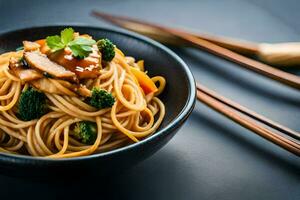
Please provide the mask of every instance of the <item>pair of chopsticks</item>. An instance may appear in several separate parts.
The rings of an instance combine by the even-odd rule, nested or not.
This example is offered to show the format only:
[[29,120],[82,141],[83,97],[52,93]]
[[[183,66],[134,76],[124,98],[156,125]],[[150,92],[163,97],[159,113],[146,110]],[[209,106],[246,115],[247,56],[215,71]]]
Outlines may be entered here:
[[[181,30],[167,27],[147,22],[144,22],[126,17],[112,15],[100,12],[95,11],[91,13],[96,17],[103,19],[111,23],[133,31],[141,33],[151,37],[160,41],[167,41],[174,44],[181,45],[189,46],[203,50],[238,64],[237,66],[242,66],[259,74],[263,75],[288,86],[295,88],[300,90],[300,77],[296,75],[275,68],[263,63],[247,57],[230,50],[231,49],[239,50],[246,54],[250,54],[258,51],[257,45],[248,42],[236,41],[228,39],[224,39],[205,35],[198,35]],[[284,55],[280,54],[279,57],[281,57]],[[287,59],[285,56],[285,60]]]
[[[256,113],[228,99],[219,95],[205,87],[197,84],[197,99],[199,100],[208,106],[244,127],[252,131],[262,137],[283,148],[295,154],[296,155],[300,156],[300,145],[299,141],[300,137],[300,133],[297,132],[290,129]],[[288,136],[283,135],[275,132],[272,129],[276,130]]]
[[[286,84],[295,88],[300,89],[300,79],[296,76],[279,70],[267,65],[243,56],[225,48],[213,43],[195,36],[195,35],[179,30],[143,22],[125,17],[115,16],[99,12],[92,12],[94,16],[99,17],[116,25],[141,33],[145,33],[146,31],[148,36],[150,31],[152,34],[152,38],[162,40],[167,40],[177,44],[193,46],[197,48],[203,49],[214,54],[247,67],[247,68]],[[252,111],[226,98],[221,96],[205,87],[197,83],[197,99],[213,109],[246,128],[277,145],[287,150],[296,155],[300,156],[300,145],[299,141],[300,137],[300,133],[292,130]],[[245,53],[248,48],[248,54],[255,47],[245,43]],[[240,43],[234,46],[241,45]]]

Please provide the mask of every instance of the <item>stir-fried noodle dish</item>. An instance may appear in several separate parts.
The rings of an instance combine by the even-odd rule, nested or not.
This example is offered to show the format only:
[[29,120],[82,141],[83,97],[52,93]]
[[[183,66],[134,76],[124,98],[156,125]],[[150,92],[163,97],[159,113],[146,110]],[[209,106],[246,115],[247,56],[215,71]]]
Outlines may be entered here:
[[108,38],[94,38],[90,35],[77,33],[71,28],[66,28],[58,35],[51,36],[35,41],[24,41],[22,46],[13,52],[8,52],[0,55],[0,152],[43,157],[58,158],[65,158],[83,156],[113,150],[140,141],[154,133],[162,123],[165,113],[164,103],[157,96],[163,92],[166,82],[162,76],[149,77],[145,69],[143,60],[138,61],[132,57],[126,56]]

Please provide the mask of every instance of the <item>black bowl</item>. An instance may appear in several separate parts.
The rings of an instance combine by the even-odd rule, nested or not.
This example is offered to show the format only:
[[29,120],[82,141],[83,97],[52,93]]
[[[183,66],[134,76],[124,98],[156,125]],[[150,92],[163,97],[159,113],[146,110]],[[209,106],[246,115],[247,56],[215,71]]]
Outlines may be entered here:
[[[100,175],[111,174],[127,168],[143,160],[153,154],[169,141],[183,124],[192,111],[195,104],[195,82],[191,72],[185,63],[173,52],[164,46],[150,39],[137,34],[126,31],[114,30],[104,28],[81,26],[72,26],[77,32],[90,34],[95,38],[108,38],[114,42],[126,55],[131,55],[138,59],[144,59],[146,67],[149,72],[150,76],[157,75],[161,75],[165,77],[167,81],[166,89],[160,97],[166,106],[166,115],[164,120],[158,131],[153,135],[138,143],[108,152],[82,157],[56,160],[52,159],[15,155],[0,153],[0,173],[12,176],[33,177],[55,177],[63,175],[78,175],[77,170],[84,171],[86,176],[88,173]],[[7,32],[0,35],[0,53],[14,50],[21,45],[23,40],[35,40],[43,38],[49,35],[58,34],[65,26],[46,26],[44,27],[35,27]]]

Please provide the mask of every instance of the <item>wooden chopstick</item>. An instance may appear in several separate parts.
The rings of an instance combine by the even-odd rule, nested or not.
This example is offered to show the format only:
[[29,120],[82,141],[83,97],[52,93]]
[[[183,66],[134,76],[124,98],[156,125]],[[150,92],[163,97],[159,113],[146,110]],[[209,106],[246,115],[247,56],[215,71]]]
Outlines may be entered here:
[[[220,113],[244,127],[250,130],[260,136],[281,147],[298,156],[300,156],[300,146],[299,142],[291,139],[275,132],[265,127],[257,122],[255,118],[248,117],[254,113],[253,110],[248,114],[249,109],[243,112],[240,112],[240,109],[235,109],[236,107],[240,107],[238,104],[219,95],[215,95],[215,93],[201,85],[197,84],[197,99],[216,111]],[[274,128],[275,127],[285,127],[274,122],[271,122],[271,124],[275,124]],[[255,113],[255,115],[261,118],[265,118],[261,116]],[[222,99],[227,102],[225,103],[218,99]],[[298,135],[300,133],[294,132]],[[241,110],[243,110],[243,106]]]
[[289,128],[279,124],[255,112],[231,100],[224,97],[205,87],[199,84],[197,84],[197,89],[200,90],[206,94],[228,106],[252,118],[264,124],[273,128],[294,138],[298,140],[300,139],[300,133],[297,132]]
[[280,82],[284,84],[292,87],[298,89],[300,89],[300,77],[296,75],[291,74],[275,68],[268,65],[252,59],[241,55],[225,48],[219,46],[207,41],[187,35],[178,31],[174,31],[172,30],[173,33],[191,42],[197,48],[203,49],[209,52],[218,56],[220,56],[230,61],[232,61],[260,74],[264,75],[272,79]]
[[[171,37],[172,35],[160,30],[161,26],[154,23],[142,21],[137,19],[129,18],[131,17],[113,15],[97,11],[92,11],[92,15],[99,17],[108,21],[114,24],[116,24],[124,28],[146,35],[159,41],[165,43],[173,44],[178,45],[189,45],[183,41],[178,41],[178,38]],[[247,41],[230,38],[217,36],[212,35],[203,33],[195,33],[184,31],[188,34],[208,41],[223,47],[243,54],[244,55],[248,55],[252,56],[257,55],[259,46],[259,44]]]
[[[206,40],[195,37],[195,35],[189,33],[178,29],[170,28],[152,23],[144,22],[126,17],[112,15],[101,12],[94,11],[91,13],[95,16],[125,28],[132,30],[137,29],[139,30],[159,32],[163,37],[173,38],[174,43],[178,42],[179,43],[187,44],[191,45],[196,48],[202,49],[225,59],[236,63],[248,69],[253,71],[289,86],[300,90],[300,77],[296,75],[291,74],[275,68],[268,65],[252,59],[241,55],[230,50],[215,44]],[[255,51],[255,47],[250,44],[247,47],[249,51]]]

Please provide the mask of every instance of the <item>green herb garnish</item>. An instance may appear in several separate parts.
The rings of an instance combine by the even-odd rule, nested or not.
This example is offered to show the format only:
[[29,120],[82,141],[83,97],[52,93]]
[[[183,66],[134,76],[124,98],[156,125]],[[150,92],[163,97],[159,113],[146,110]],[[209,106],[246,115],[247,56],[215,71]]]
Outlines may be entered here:
[[79,58],[84,58],[88,56],[92,51],[92,45],[96,44],[96,41],[92,39],[82,37],[78,37],[74,39],[74,30],[71,28],[67,28],[62,31],[61,32],[60,36],[56,35],[52,36],[49,36],[46,38],[46,42],[50,49],[54,52],[66,48],[64,47],[68,47],[71,49],[72,53],[73,56]]
[[25,47],[21,46],[17,48],[16,47],[16,51],[20,51],[25,49],[23,48]]
[[47,78],[52,78],[54,77],[50,74],[46,72],[43,72],[43,76]]
[[19,63],[21,63],[23,67],[28,68],[29,66],[27,62],[24,58],[23,55],[20,59],[19,57]]

